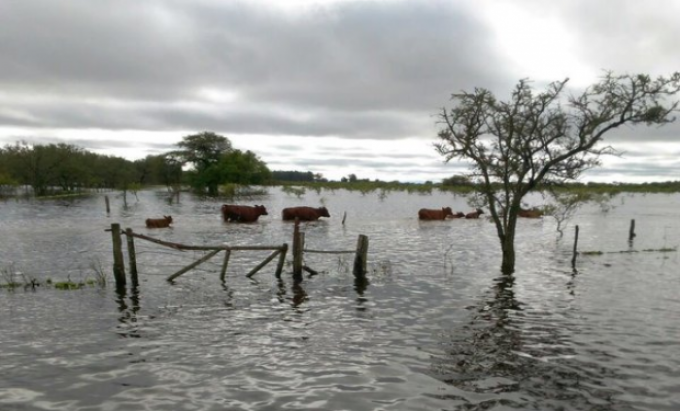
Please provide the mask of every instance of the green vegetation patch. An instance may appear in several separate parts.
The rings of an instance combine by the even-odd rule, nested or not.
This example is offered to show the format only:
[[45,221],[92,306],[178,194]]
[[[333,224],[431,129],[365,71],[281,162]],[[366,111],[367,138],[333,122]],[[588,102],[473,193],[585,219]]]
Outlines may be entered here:
[[65,281],[61,282],[55,282],[54,285],[55,289],[66,290],[80,289],[86,285],[82,282],[78,283],[70,281]]

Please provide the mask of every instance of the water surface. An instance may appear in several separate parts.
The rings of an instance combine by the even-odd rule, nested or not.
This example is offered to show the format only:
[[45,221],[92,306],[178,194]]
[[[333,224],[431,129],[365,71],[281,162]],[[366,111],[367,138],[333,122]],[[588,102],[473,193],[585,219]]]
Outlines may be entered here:
[[[302,198],[272,188],[268,197],[242,201],[246,204],[265,204],[270,213],[254,225],[223,224],[219,214],[220,201],[182,197],[180,202],[169,202],[162,191],[143,191],[124,208],[121,198],[112,193],[112,213],[107,216],[102,196],[74,200],[0,201],[0,269],[42,282],[92,279],[100,269],[111,272],[111,233],[104,231],[114,222],[154,237],[185,244],[278,245],[291,242],[293,225],[280,219],[281,208],[296,205],[328,206],[332,218],[303,225],[309,249],[353,250],[359,233],[370,237],[368,284],[354,282],[351,255],[306,254],[305,263],[321,273],[295,285],[288,263],[281,281],[275,278],[273,262],[251,280],[244,277],[269,252],[233,252],[225,283],[219,281],[221,258],[214,259],[168,284],[165,277],[204,255],[198,252],[180,252],[137,241],[140,288],[116,292],[109,274],[109,284],[68,291],[45,287],[0,291],[0,409],[5,410],[659,410],[680,410],[680,290],[678,253],[652,251],[679,245],[679,195],[618,195],[608,211],[586,206],[572,219],[564,237],[559,240],[552,219],[520,220],[517,271],[513,278],[499,276],[500,254],[494,227],[487,219],[420,223],[416,218],[418,208],[450,206],[456,211],[471,211],[464,198],[434,191],[431,195],[400,193],[307,192]],[[175,221],[173,229],[147,230],[143,219],[171,214]],[[580,226],[579,250],[604,251],[601,255],[580,256],[572,269],[573,225]],[[629,220],[636,219],[637,238],[628,243]]]

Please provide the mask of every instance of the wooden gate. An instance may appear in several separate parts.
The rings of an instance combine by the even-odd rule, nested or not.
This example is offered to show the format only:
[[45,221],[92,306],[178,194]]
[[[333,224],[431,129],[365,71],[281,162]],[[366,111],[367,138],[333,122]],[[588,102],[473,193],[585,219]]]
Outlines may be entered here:
[[129,228],[122,232],[119,224],[113,223],[111,228],[113,244],[114,266],[114,275],[117,286],[124,286],[126,282],[125,277],[125,270],[123,257],[121,235],[126,236],[127,241],[130,276],[133,286],[138,286],[138,279],[136,261],[136,254],[134,242],[135,238],[147,241],[177,250],[186,251],[209,251],[204,256],[167,277],[167,281],[173,281],[178,277],[214,257],[221,252],[225,252],[219,278],[224,281],[229,261],[232,251],[253,251],[272,250],[272,253],[245,276],[251,277],[275,258],[279,257],[277,268],[275,274],[277,278],[281,276],[288,248],[286,243],[279,246],[230,246],[226,245],[204,246],[188,245],[165,241],[134,232]]

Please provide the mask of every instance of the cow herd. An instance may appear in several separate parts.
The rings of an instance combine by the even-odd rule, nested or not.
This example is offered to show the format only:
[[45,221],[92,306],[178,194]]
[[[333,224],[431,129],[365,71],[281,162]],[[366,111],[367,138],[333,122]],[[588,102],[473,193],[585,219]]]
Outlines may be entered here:
[[[444,220],[448,218],[455,219],[459,218],[474,219],[478,219],[483,212],[484,211],[478,208],[474,211],[469,213],[457,212],[454,213],[450,207],[444,207],[440,209],[428,209],[424,208],[419,210],[418,215],[420,220]],[[543,217],[543,212],[540,208],[523,209],[521,208],[518,212],[517,216],[523,218],[539,218]]]
[[[247,206],[241,205],[230,205],[226,204],[221,207],[222,215],[225,222],[256,222],[261,215],[269,215],[264,205]],[[315,221],[322,217],[331,217],[326,207],[320,207],[316,208],[307,206],[283,208],[282,212],[282,220],[288,221],[297,219],[301,221]]]
[[[263,215],[268,215],[267,208],[263,205],[257,205],[253,206],[224,204],[221,208],[222,217],[225,222],[243,223],[250,223],[255,222]],[[290,207],[282,209],[282,219],[285,221],[297,220],[304,221],[315,221],[322,217],[330,217],[329,210],[325,207],[318,207],[300,206],[298,207]],[[171,216],[163,216],[163,218],[157,219],[150,218],[145,220],[147,228],[164,228],[169,227],[173,220]]]
[[478,208],[474,211],[469,213],[458,212],[454,213],[450,207],[444,207],[440,209],[431,209],[423,208],[418,211],[418,216],[420,220],[444,220],[448,218],[456,219],[459,218],[474,219],[478,219],[481,214],[483,214],[483,210]]
[[[225,222],[241,223],[250,223],[255,222],[263,215],[268,215],[267,208],[263,205],[256,205],[252,206],[223,204],[221,207],[221,214]],[[299,206],[284,208],[281,214],[282,220],[287,221],[297,220],[302,221],[315,221],[322,217],[330,217],[329,210],[325,207],[319,207]],[[418,218],[421,220],[441,220],[462,218],[469,219],[478,219],[481,214],[483,214],[483,210],[478,208],[474,211],[469,213],[457,212],[454,213],[450,207],[443,207],[440,209],[431,209],[423,208],[418,211]],[[163,216],[163,218],[157,219],[146,219],[146,228],[162,228],[169,227],[173,220],[171,216]],[[543,214],[535,208],[530,210],[520,210],[518,216],[529,218],[539,218]]]

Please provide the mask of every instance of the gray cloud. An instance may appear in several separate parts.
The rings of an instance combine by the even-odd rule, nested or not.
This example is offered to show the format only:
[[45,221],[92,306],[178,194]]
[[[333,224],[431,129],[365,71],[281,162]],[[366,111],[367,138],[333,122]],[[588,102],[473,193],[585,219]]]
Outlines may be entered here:
[[[302,15],[288,15],[254,4],[239,2],[196,2],[182,1],[156,2],[121,1],[104,13],[101,5],[82,0],[60,5],[47,1],[29,0],[3,3],[3,15],[14,17],[3,23],[0,52],[8,63],[0,75],[0,86],[11,94],[44,96],[41,101],[14,101],[18,110],[31,114],[34,120],[4,115],[4,124],[43,127],[97,127],[117,129],[132,128],[151,130],[192,129],[213,129],[231,133],[269,133],[301,135],[386,138],[401,138],[417,134],[433,120],[429,116],[445,103],[450,93],[471,84],[492,84],[498,81],[500,62],[487,42],[484,25],[464,10],[446,2],[359,2],[341,3]],[[200,90],[224,90],[239,96],[234,104],[216,104],[208,109],[181,103],[200,102]]]
[[[413,171],[437,157],[386,150],[376,157],[359,143],[364,139],[388,141],[397,146],[405,139],[421,139],[424,145],[434,143],[438,108],[448,105],[451,93],[480,86],[496,91],[503,100],[517,80],[525,76],[503,48],[497,30],[483,12],[499,6],[494,1],[356,1],[319,4],[302,12],[285,12],[262,1],[172,0],[118,0],[113,8],[88,0],[26,0],[0,2],[0,144],[36,136],[49,136],[51,130],[94,130],[174,132],[211,130],[224,135],[275,135],[282,139],[268,148],[254,136],[246,148],[264,155],[286,156],[301,166],[339,167],[353,159],[363,167],[394,173],[395,168]],[[615,6],[581,0],[518,0],[507,3],[539,19],[554,22],[573,38],[573,50],[563,50],[595,71],[606,69],[627,73],[668,74],[680,65],[675,49],[680,30],[674,19],[680,4],[670,0],[660,0],[651,7],[632,0],[622,0]],[[619,128],[606,137],[611,145],[642,142],[632,156],[644,155],[643,142],[678,142],[680,122],[661,128]],[[141,147],[141,143],[83,138],[74,141],[93,149]],[[151,152],[171,148],[177,141],[143,144]],[[506,23],[521,31],[525,23],[508,14]],[[288,136],[308,136],[304,143],[289,143]],[[28,133],[2,132],[2,128],[24,127]],[[342,147],[321,143],[336,138],[345,139]],[[314,158],[306,162],[298,159],[300,150]],[[524,51],[531,53],[532,44],[528,40]],[[545,78],[562,79],[547,72]]]

